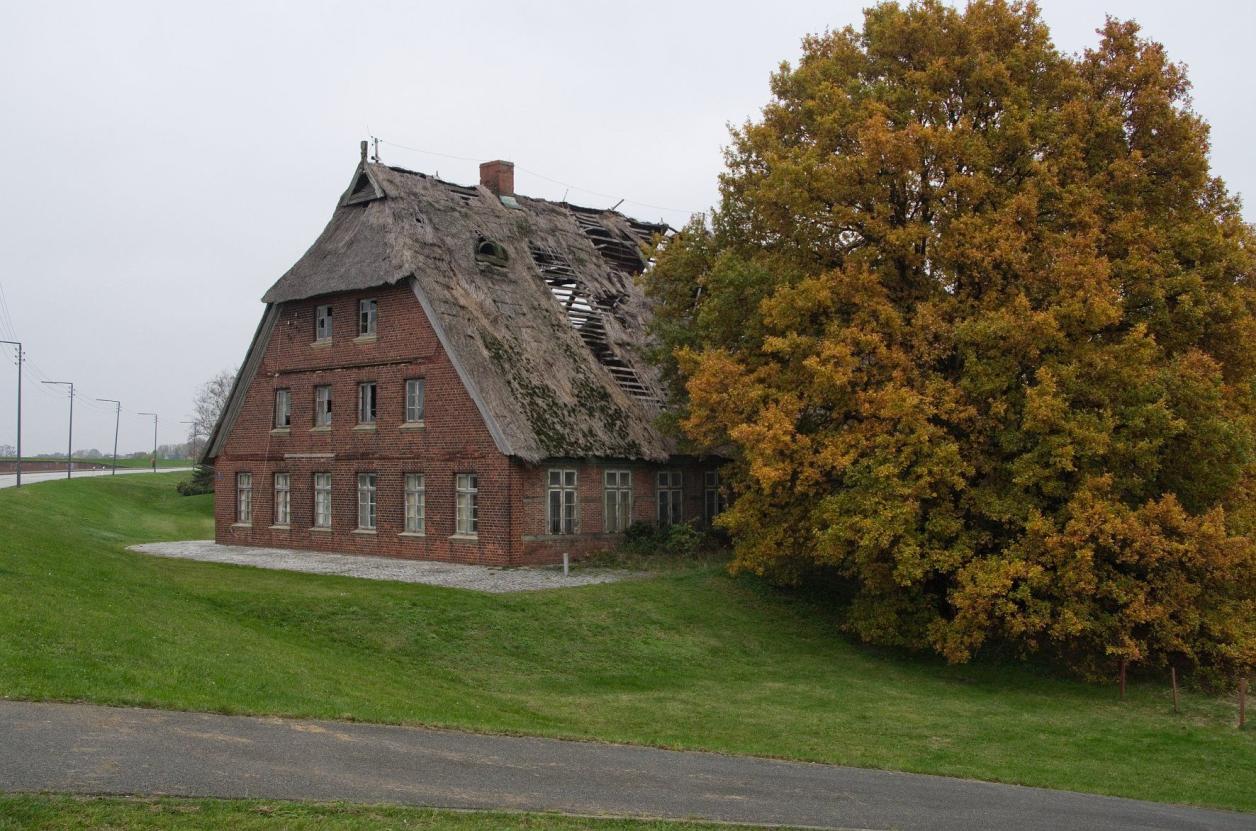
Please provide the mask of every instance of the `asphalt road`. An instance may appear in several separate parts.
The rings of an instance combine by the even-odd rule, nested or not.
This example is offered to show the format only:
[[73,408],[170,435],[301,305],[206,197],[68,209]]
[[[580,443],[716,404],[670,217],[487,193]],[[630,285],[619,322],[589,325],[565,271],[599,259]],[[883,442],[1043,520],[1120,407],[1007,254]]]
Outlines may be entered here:
[[473,734],[378,725],[110,708],[88,705],[0,701],[0,790],[254,798],[411,804],[442,807],[566,812],[582,814],[682,818],[849,829],[927,829],[945,831],[1100,829],[1208,829],[1253,831],[1256,816],[982,782],[832,766],[602,744]]
[[[42,482],[66,479],[65,470],[59,471],[23,472],[22,477],[22,486]],[[76,479],[90,477],[111,475],[111,471],[93,471],[85,470],[73,472],[72,478]],[[0,474],[0,489],[16,486],[16,474]],[[141,474],[154,472],[149,468],[131,469],[118,469],[117,475]],[[177,468],[158,468],[157,472],[162,473],[191,471],[192,467],[181,467]]]

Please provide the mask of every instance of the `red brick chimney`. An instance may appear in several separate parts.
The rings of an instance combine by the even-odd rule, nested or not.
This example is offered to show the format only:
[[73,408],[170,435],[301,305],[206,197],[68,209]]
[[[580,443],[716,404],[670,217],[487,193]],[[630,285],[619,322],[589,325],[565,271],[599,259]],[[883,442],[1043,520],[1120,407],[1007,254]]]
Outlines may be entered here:
[[480,164],[480,184],[488,189],[498,196],[514,196],[514,166],[513,162],[501,160],[495,160]]

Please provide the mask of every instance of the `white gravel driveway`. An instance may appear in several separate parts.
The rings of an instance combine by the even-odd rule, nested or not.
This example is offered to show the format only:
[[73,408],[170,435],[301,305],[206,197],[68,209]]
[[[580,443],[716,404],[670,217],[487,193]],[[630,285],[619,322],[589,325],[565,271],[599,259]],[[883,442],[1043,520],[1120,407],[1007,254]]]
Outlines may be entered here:
[[522,567],[502,568],[358,555],[348,555],[288,549],[220,545],[211,540],[148,543],[131,546],[129,550],[151,555],[283,570],[425,584],[497,593],[543,590],[604,583],[647,576],[644,572],[607,569],[576,569],[564,577],[561,567]]

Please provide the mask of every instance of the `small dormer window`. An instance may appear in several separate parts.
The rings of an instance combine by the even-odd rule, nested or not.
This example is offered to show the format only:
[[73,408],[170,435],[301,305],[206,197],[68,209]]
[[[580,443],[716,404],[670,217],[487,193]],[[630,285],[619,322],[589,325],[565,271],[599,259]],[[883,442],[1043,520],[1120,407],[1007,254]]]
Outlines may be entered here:
[[503,267],[507,264],[508,255],[504,247],[496,241],[481,237],[477,241],[475,249],[476,260],[495,266]]

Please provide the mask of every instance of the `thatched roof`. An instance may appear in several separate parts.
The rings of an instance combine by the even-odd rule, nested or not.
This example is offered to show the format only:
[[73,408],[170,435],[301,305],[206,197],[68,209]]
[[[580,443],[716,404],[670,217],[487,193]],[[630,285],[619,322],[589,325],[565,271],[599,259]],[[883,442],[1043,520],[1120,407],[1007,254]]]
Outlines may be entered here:
[[650,307],[633,278],[644,266],[642,247],[667,226],[634,221],[620,214],[524,197],[498,197],[486,188],[461,186],[403,169],[363,161],[321,237],[262,298],[270,304],[409,281],[503,452],[531,461],[555,457],[666,460],[672,447],[653,425],[663,393],[655,369],[642,358]]

